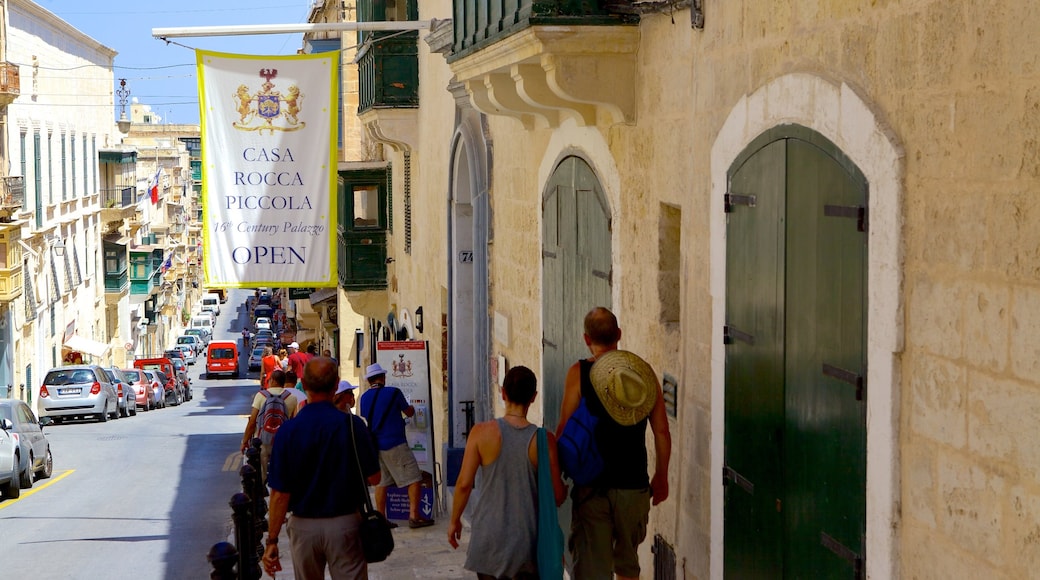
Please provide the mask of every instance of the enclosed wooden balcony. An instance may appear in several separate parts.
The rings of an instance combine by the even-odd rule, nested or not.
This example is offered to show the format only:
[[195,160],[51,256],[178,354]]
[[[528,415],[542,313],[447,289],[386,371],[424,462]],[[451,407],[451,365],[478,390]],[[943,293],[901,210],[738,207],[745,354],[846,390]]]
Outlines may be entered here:
[[338,276],[341,288],[353,291],[382,290],[387,289],[387,260],[388,196],[389,168],[340,171],[339,192]]
[[0,106],[6,106],[14,102],[20,95],[20,74],[18,65],[11,62],[0,62]]
[[638,16],[610,9],[611,3],[585,0],[455,0],[453,42],[448,61],[459,82],[463,84],[475,107],[486,114],[514,117],[529,129],[539,126],[555,127],[569,117],[580,126],[634,122],[635,106],[636,61],[639,40]]
[[20,235],[20,226],[12,224],[0,224],[0,302],[10,302],[21,296],[24,288],[23,269],[21,247],[19,243]]
[[0,179],[0,223],[7,223],[12,222],[15,215],[19,212],[23,210],[25,201],[24,184],[24,180],[22,176],[7,176]]

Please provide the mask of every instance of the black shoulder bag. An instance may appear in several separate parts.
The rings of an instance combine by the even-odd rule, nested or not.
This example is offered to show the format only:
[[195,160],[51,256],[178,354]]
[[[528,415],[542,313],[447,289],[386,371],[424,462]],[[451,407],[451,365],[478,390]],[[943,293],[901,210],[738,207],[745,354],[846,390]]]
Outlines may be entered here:
[[392,552],[394,548],[394,541],[389,522],[384,515],[373,508],[369,494],[367,482],[360,461],[354,427],[354,416],[347,416],[350,424],[352,438],[364,502],[359,511],[361,515],[360,536],[365,560],[369,563],[383,562]]

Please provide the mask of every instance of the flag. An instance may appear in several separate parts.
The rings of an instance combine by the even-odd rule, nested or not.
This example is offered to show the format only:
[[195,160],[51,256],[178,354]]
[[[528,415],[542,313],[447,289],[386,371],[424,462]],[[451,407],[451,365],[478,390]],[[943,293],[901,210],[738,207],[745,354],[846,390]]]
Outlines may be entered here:
[[159,183],[162,171],[162,167],[159,167],[154,177],[151,181],[150,189],[151,201],[155,205],[158,201],[158,195]]
[[205,285],[216,287],[337,287],[337,138],[339,89],[337,52],[285,56],[239,55],[196,50],[201,116],[203,182],[202,186],[204,271]]
[[161,273],[165,274],[172,266],[172,256],[169,256],[164,263],[161,268]]

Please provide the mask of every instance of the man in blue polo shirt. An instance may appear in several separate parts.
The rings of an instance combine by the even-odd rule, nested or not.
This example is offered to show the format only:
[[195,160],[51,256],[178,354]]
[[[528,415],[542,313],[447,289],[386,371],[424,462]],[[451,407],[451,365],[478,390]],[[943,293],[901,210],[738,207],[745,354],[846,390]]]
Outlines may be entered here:
[[378,483],[380,474],[378,459],[367,428],[360,418],[342,412],[331,403],[338,384],[337,365],[329,358],[317,358],[305,364],[303,385],[310,402],[293,418],[280,427],[274,440],[268,476],[271,489],[268,537],[262,565],[270,576],[281,569],[278,548],[278,537],[287,513],[293,514],[288,525],[295,577],[301,580],[320,580],[325,578],[326,564],[333,580],[367,578],[367,568],[359,536],[360,514],[367,488],[363,479],[374,485]]
[[366,375],[370,387],[360,398],[360,414],[366,419],[375,439],[381,470],[381,480],[375,494],[377,510],[386,515],[387,487],[392,486],[408,488],[409,508],[409,528],[419,528],[433,525],[434,520],[419,516],[422,474],[406,438],[404,416],[411,417],[415,414],[414,407],[408,403],[400,389],[386,385],[386,370],[376,362],[367,368]]

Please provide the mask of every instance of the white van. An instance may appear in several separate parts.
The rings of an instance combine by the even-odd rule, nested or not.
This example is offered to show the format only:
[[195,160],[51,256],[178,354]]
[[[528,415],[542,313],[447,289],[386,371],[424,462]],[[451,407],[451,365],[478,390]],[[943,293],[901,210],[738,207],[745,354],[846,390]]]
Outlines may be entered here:
[[209,331],[212,337],[214,321],[212,316],[207,313],[201,313],[191,318],[190,328],[201,328]]
[[218,294],[214,293],[207,293],[202,296],[201,303],[201,310],[213,312],[216,316],[220,314],[220,298]]

